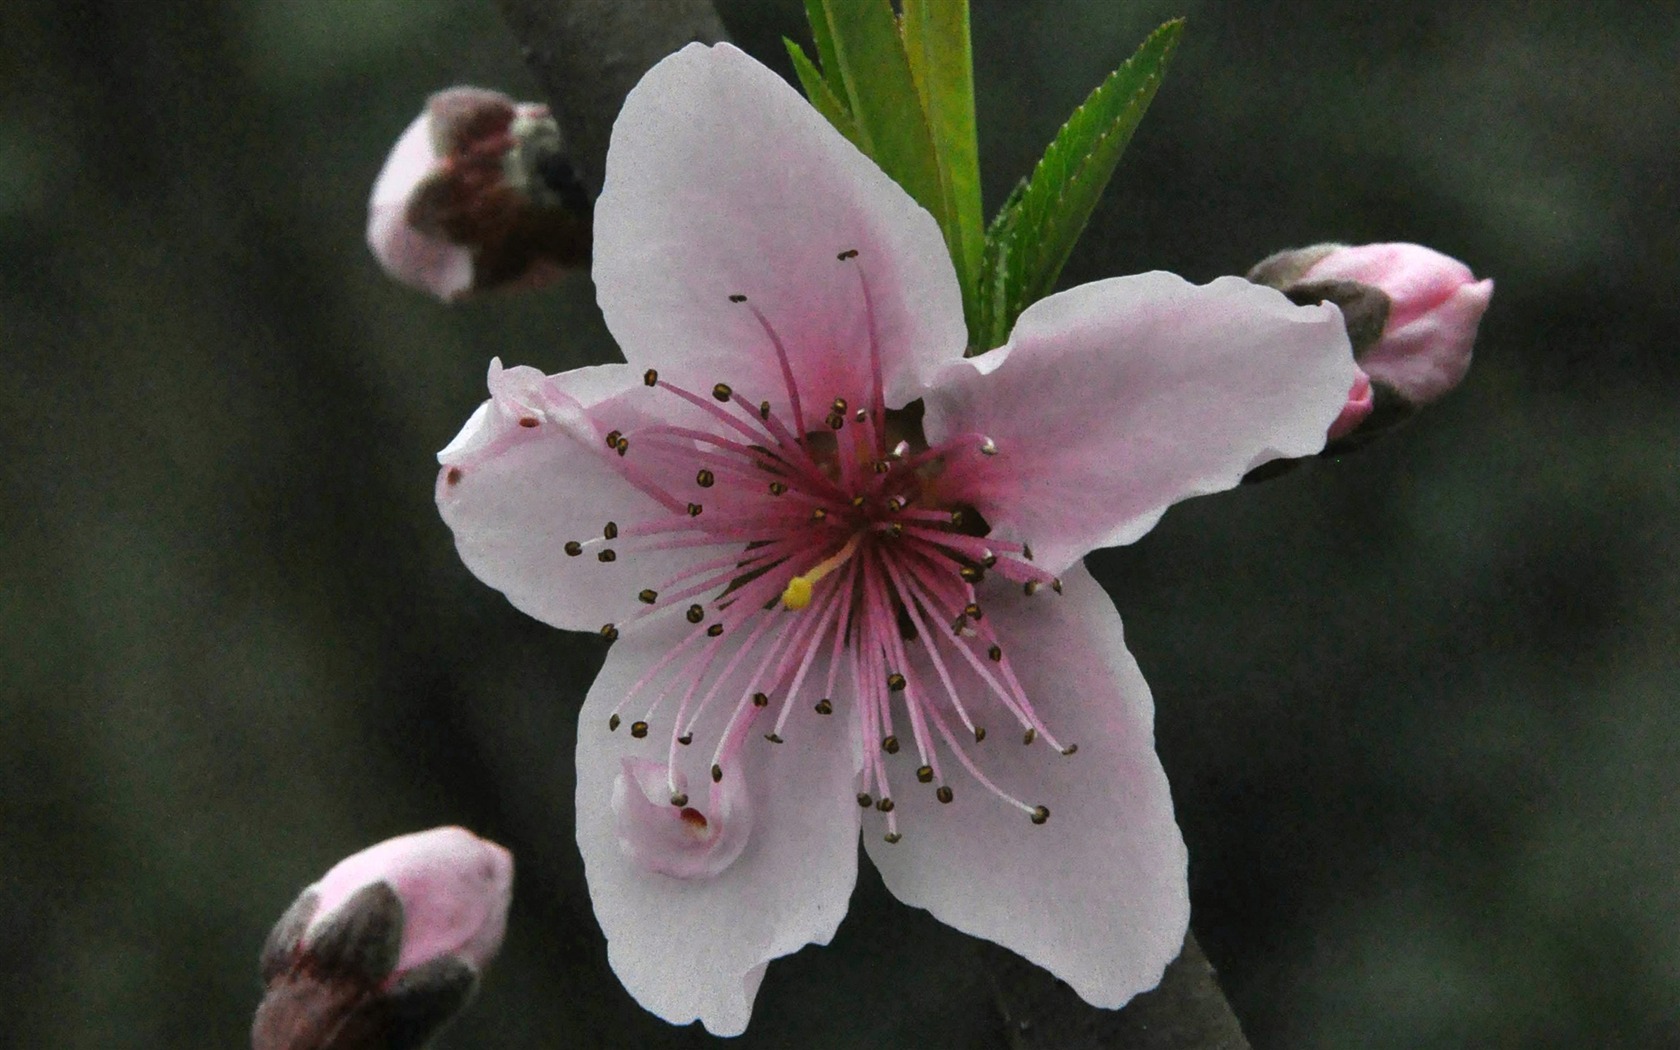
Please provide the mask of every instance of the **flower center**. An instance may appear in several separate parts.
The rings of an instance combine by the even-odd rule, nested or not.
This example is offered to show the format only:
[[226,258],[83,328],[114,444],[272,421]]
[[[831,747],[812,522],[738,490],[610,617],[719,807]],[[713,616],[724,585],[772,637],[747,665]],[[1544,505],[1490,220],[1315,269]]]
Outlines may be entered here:
[[[870,325],[873,381],[866,390],[800,390],[770,320],[740,295],[729,299],[754,313],[782,368],[786,408],[750,399],[723,382],[703,394],[646,372],[649,396],[669,399],[646,425],[602,435],[625,477],[668,511],[637,523],[605,522],[600,538],[567,542],[566,554],[609,562],[644,551],[696,550],[696,560],[667,580],[650,580],[637,596],[647,608],[600,631],[609,640],[653,617],[682,615],[692,628],[627,691],[608,720],[614,731],[634,712],[629,732],[640,739],[662,721],[671,737],[666,771],[670,802],[689,823],[706,821],[679,784],[677,749],[691,745],[701,716],[727,709],[709,767],[715,785],[755,731],[771,744],[781,744],[796,708],[827,716],[850,704],[865,741],[865,788],[857,802],[885,814],[887,842],[900,840],[887,762],[908,743],[919,757],[915,777],[946,804],[955,798],[943,760],[951,757],[992,794],[1043,824],[1049,811],[1010,795],[985,776],[971,754],[988,735],[977,714],[1011,718],[1027,745],[1039,738],[1068,755],[1035,712],[985,614],[982,592],[1004,580],[1031,595],[1045,585],[1060,593],[1060,581],[1034,564],[1029,545],[991,537],[989,524],[962,498],[977,482],[975,467],[1001,450],[983,434],[962,434],[931,447],[922,435],[920,402],[895,411],[886,408],[867,281],[860,282]],[[984,695],[961,696],[952,671],[964,666],[985,685]],[[835,693],[843,671],[849,671],[853,696]],[[821,416],[807,417],[810,404],[821,404]]]

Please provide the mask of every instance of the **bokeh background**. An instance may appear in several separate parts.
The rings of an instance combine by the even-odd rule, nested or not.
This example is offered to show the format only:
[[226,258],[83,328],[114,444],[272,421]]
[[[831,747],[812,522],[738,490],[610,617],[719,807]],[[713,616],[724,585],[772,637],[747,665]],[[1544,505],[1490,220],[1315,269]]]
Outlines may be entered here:
[[[1680,9],[1670,2],[1417,3],[974,0],[974,33],[988,205],[994,207],[1085,92],[1165,16],[1190,15],[1185,45],[1064,280],[1164,267],[1204,281],[1296,243],[1416,239],[1463,258],[1499,284],[1468,383],[1412,426],[1361,454],[1176,509],[1140,544],[1094,557],[1157,696],[1159,740],[1191,851],[1195,926],[1257,1048],[1680,1046],[1680,697],[1677,682],[1680,250]],[[479,1000],[442,1047],[693,1047],[713,1041],[645,1015],[610,976],[571,835],[573,717],[603,649],[529,621],[463,571],[432,506],[433,457],[480,399],[490,356],[557,370],[613,355],[584,274],[545,294],[445,308],[384,281],[361,244],[366,195],[386,150],[429,91],[460,80],[535,94],[488,0],[11,0],[0,36],[0,428],[0,530],[0,1043],[34,1049],[239,1047],[258,994],[254,952],[293,894],[341,855],[397,832],[457,821],[513,847],[521,867],[510,939]],[[890,899],[867,867],[837,943],[772,965],[743,1047],[994,1047],[1002,1039],[967,939]],[[743,46],[785,70],[779,35],[804,36],[799,0],[723,0],[725,25]]]

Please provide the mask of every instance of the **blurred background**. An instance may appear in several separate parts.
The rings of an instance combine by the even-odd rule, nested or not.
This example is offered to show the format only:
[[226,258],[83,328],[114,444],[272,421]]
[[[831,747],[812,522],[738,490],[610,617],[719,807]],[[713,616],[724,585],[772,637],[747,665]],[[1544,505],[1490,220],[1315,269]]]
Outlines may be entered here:
[[[1184,45],[1063,282],[1160,267],[1203,281],[1312,241],[1419,240],[1499,282],[1466,386],[1413,424],[1360,454],[1177,508],[1140,544],[1094,557],[1157,697],[1159,742],[1190,849],[1195,926],[1257,1048],[1680,1046],[1680,631],[1679,409],[1680,8],[1671,3],[1414,3],[974,0],[974,33],[987,206],[993,209],[1084,94],[1166,16],[1190,15]],[[0,44],[0,321],[5,497],[0,503],[0,1043],[26,1048],[239,1047],[258,996],[255,951],[295,893],[341,856],[394,833],[457,821],[512,847],[520,864],[511,935],[477,1005],[442,1040],[443,1048],[693,1047],[714,1041],[645,1015],[610,976],[571,835],[573,718],[604,650],[526,619],[462,569],[431,503],[435,454],[480,400],[489,357],[560,370],[614,355],[584,274],[544,294],[446,308],[383,280],[361,242],[367,192],[388,148],[431,90],[464,80],[536,97],[489,0],[12,0]],[[1002,1046],[968,939],[890,899],[868,866],[836,943],[772,965],[742,1047]],[[799,0],[719,0],[726,27],[744,47],[785,71],[779,36],[806,37]]]

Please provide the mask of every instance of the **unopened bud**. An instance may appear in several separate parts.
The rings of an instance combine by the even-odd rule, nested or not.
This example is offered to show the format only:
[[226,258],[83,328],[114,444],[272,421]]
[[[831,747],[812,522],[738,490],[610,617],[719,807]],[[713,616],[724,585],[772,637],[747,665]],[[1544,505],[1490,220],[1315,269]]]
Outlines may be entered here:
[[403,1050],[420,1047],[470,1000],[482,971],[502,944],[514,866],[507,851],[460,828],[445,827],[388,840],[340,861],[318,882],[305,889],[274,927],[261,954],[261,972],[267,988],[253,1024],[253,1050]]
[[[1329,244],[1277,253],[1250,270],[1249,280],[1281,289],[1296,302],[1334,302],[1343,309],[1358,362],[1375,386],[1398,396],[1408,407],[1421,407],[1447,394],[1462,380],[1468,369],[1479,324],[1492,296],[1493,281],[1477,280],[1465,264],[1428,248],[1406,242],[1352,246]],[[1381,309],[1373,294],[1380,293],[1387,306]]]
[[591,240],[590,202],[562,148],[559,131],[547,108],[480,88],[456,87],[437,93],[398,140],[379,175],[370,198],[367,237],[370,248],[390,276],[448,302],[492,288],[539,285],[588,264]]

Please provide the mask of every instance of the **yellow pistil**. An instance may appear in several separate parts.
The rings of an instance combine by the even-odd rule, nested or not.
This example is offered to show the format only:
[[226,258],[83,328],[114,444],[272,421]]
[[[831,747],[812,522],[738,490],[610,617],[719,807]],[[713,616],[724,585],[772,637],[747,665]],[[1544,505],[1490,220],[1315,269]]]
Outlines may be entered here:
[[812,600],[814,585],[846,562],[854,552],[861,536],[854,536],[842,549],[804,574],[792,578],[785,588],[781,600],[786,609],[796,611],[806,608]]

